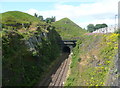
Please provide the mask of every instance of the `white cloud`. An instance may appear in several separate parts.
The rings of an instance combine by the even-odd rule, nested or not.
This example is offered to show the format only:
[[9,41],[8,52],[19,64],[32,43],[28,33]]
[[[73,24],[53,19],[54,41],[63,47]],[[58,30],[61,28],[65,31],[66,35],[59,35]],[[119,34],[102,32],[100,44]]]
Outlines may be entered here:
[[46,18],[47,17],[56,16],[57,20],[61,19],[62,18],[67,17],[69,18],[80,25],[81,27],[85,27],[90,23],[96,24],[99,23],[107,23],[109,25],[114,25],[115,22],[114,19],[115,14],[117,14],[118,4],[118,0],[97,0],[96,2],[92,3],[83,3],[78,6],[67,5],[61,4],[57,4],[53,7],[55,8],[54,10],[40,11],[39,11],[35,9],[30,9],[27,11],[26,12],[32,15],[35,13],[39,13],[37,14],[42,15]]

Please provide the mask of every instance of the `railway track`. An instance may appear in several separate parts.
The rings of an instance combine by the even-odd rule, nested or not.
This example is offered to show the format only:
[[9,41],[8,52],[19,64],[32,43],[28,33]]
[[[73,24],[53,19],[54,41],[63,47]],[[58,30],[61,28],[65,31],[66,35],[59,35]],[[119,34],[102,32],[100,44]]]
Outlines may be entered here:
[[[53,86],[53,87],[54,88],[54,86],[63,86],[62,85],[63,82],[61,80],[64,74],[64,71],[66,67],[68,59],[66,59],[62,64],[60,68],[58,69],[58,73],[55,73],[57,74],[53,76],[53,81],[49,86]],[[59,71],[59,69],[60,69],[60,70]],[[56,79],[55,80],[55,78],[56,78]],[[51,85],[51,84],[52,84],[53,85]]]
[[69,54],[70,53],[63,53],[61,57],[58,59],[60,59],[56,65],[51,71],[50,73],[43,81],[39,86],[47,86],[49,88],[55,88],[57,86],[61,86],[62,88],[63,84],[63,83],[65,80],[69,66],[70,61]]

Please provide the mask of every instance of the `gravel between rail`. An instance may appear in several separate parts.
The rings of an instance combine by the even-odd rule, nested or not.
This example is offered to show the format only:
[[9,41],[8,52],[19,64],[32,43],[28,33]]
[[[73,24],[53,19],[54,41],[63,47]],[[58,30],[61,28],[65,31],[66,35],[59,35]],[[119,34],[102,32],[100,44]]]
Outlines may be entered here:
[[58,86],[62,87],[63,86],[63,82],[65,81],[67,74],[67,70],[68,72],[70,60],[69,53],[62,53],[62,54],[59,58],[59,60],[53,68],[54,69],[49,69],[51,70],[49,74],[48,72],[48,75],[41,81],[37,87],[35,87],[35,88],[39,87],[38,88],[42,87],[41,88],[44,86],[48,87],[49,88],[56,88],[54,87]]

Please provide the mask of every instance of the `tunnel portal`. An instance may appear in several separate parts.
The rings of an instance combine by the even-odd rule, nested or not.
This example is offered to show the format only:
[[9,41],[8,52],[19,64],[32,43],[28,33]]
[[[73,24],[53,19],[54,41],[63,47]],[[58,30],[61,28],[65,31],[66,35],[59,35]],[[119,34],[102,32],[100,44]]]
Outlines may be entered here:
[[66,53],[70,53],[71,50],[70,49],[68,46],[64,46],[62,51]]
[[72,51],[72,50],[76,45],[77,40],[63,40],[59,42],[59,44],[61,47],[62,52],[69,53]]

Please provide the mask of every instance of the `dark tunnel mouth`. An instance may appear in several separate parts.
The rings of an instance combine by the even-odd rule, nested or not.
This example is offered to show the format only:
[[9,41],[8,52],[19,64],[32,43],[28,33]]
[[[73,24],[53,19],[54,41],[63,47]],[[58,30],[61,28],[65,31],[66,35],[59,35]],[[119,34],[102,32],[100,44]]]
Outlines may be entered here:
[[62,51],[66,53],[70,53],[70,48],[68,46],[64,46]]

